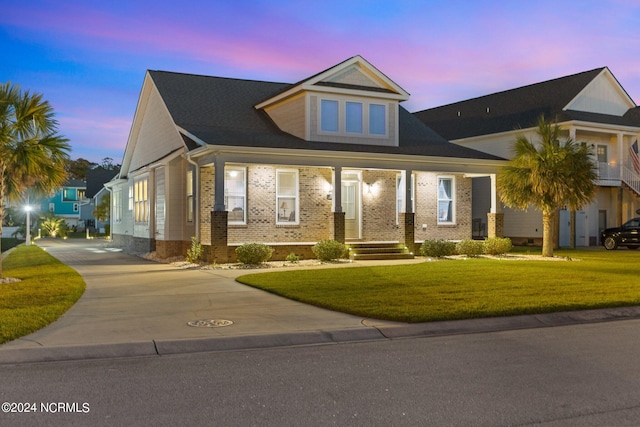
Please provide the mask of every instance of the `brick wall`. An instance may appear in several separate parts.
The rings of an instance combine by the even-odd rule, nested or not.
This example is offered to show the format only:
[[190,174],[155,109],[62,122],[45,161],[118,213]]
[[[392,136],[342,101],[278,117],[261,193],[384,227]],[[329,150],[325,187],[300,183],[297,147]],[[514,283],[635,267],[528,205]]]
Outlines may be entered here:
[[[327,200],[326,182],[331,182],[331,169],[310,167],[294,168],[299,171],[300,225],[276,225],[276,167],[268,165],[247,165],[247,184],[248,208],[246,225],[230,225],[228,229],[228,244],[235,245],[250,242],[283,243],[292,242],[312,242],[334,238],[334,215],[331,211],[331,200]],[[425,172],[415,172],[415,241],[438,238],[456,240],[471,238],[472,215],[471,180],[460,175],[446,175],[455,177],[456,202],[455,225],[437,225],[437,179],[440,174]],[[362,222],[362,241],[404,241],[404,224],[396,223],[396,181],[397,171],[363,170],[362,175]],[[214,203],[214,167],[201,168],[201,207],[200,218],[201,241],[203,245],[211,245],[211,213]],[[426,230],[421,226],[426,223]]]
[[[456,203],[455,224],[449,225],[437,225],[437,179],[440,175],[435,173],[417,172],[415,188],[416,197],[415,206],[415,240],[422,241],[429,239],[440,239],[459,240],[471,238],[472,226],[472,215],[471,178],[465,178],[461,175],[445,175],[455,177]],[[426,224],[426,229],[422,227]]]

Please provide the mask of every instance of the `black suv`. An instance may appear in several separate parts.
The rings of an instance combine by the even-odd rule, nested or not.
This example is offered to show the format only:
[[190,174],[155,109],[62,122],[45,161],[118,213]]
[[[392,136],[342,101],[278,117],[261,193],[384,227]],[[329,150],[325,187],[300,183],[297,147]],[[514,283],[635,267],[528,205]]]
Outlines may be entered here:
[[604,229],[601,233],[601,241],[604,247],[608,250],[613,250],[620,246],[625,246],[629,249],[637,249],[640,245],[640,217],[636,217],[628,221],[620,227]]

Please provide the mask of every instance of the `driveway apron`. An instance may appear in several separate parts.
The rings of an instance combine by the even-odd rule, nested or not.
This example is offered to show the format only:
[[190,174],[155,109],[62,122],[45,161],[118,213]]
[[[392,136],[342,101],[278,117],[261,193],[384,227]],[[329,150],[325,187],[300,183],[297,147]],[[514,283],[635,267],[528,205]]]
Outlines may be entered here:
[[[367,329],[361,318],[334,312],[285,299],[238,283],[233,279],[247,271],[182,269],[174,265],[158,263],[125,253],[101,240],[45,240],[38,241],[39,246],[78,272],[86,282],[86,291],[76,304],[54,323],[32,334],[0,346],[0,350],[20,348],[70,346],[153,341],[300,333],[309,331]],[[207,327],[188,326],[188,322],[214,319],[213,326],[233,322],[227,326]]]

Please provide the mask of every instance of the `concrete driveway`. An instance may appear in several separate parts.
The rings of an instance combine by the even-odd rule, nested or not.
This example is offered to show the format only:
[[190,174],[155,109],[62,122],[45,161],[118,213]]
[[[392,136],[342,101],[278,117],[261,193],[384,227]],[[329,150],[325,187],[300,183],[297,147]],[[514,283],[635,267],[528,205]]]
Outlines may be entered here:
[[[73,307],[54,323],[34,333],[0,346],[0,363],[11,363],[92,358],[160,355],[204,351],[215,351],[295,345],[327,344],[363,340],[388,339],[469,333],[552,326],[640,317],[640,307],[455,321],[408,324],[367,319],[327,310],[279,297],[238,283],[234,279],[248,270],[217,270],[183,269],[171,264],[163,264],[126,254],[101,240],[72,239],[68,240],[42,239],[38,245],[81,274],[87,285],[85,293]],[[214,325],[230,321],[229,326],[195,327],[187,324],[198,320],[215,320]],[[381,264],[377,261],[360,262],[356,265]],[[417,259],[403,262],[423,262]]]

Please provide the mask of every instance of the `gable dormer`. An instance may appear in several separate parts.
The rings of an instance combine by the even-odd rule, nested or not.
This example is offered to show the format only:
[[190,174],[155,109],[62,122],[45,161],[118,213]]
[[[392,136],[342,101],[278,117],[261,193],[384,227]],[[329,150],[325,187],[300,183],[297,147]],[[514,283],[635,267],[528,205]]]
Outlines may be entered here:
[[356,56],[292,86],[277,95],[255,106],[255,108],[264,110],[281,130],[308,141],[373,145],[398,146],[398,113],[399,103],[408,99],[409,94],[360,56]]
[[613,75],[608,68],[604,67],[601,72],[578,93],[563,109],[596,113],[618,116],[623,116],[630,108],[635,108],[635,104]]

